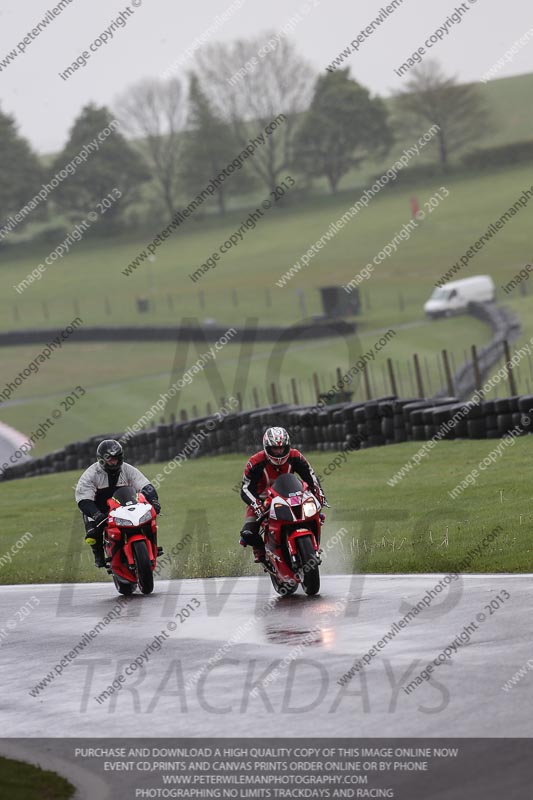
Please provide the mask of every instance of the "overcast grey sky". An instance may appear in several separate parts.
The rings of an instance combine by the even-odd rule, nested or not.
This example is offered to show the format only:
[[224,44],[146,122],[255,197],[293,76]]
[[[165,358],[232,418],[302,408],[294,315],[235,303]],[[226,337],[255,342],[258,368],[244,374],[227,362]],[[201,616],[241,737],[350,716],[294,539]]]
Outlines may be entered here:
[[[55,19],[0,71],[0,108],[15,115],[21,131],[39,152],[60,150],[81,107],[90,101],[111,106],[117,95],[142,77],[159,77],[235,0],[203,0],[183,3],[176,0],[131,0],[125,26],[117,29],[109,42],[91,54],[87,64],[64,82],[59,75],[129,6],[120,0],[104,2],[72,0]],[[290,37],[315,70],[320,72],[388,5],[386,0],[271,0],[237,0],[243,4],[212,36],[212,42],[259,35],[265,31],[278,29],[307,2],[309,9]],[[526,32],[532,30],[532,38],[499,73],[498,77],[533,72],[533,18],[531,0],[464,0],[465,11],[461,23],[453,25],[443,40],[427,51],[448,71],[467,81],[476,81]],[[451,0],[404,0],[345,63],[351,67],[352,76],[372,90],[386,96],[406,81],[393,73],[462,3]],[[57,7],[57,0],[2,0],[0,11],[0,63],[45,16],[48,10]]]

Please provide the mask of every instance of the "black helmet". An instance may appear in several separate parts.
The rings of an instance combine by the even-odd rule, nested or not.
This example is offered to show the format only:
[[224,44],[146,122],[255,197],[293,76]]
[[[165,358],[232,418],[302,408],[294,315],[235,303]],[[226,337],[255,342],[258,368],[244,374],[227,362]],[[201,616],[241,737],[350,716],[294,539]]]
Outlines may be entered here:
[[99,445],[96,454],[98,462],[107,473],[116,474],[120,471],[124,461],[124,454],[122,446],[117,440],[111,439],[105,439]]

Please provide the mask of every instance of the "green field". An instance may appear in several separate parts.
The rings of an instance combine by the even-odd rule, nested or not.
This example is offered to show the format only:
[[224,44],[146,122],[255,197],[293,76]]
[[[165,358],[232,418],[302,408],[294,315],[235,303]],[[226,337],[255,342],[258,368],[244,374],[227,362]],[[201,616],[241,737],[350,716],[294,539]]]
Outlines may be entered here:
[[[269,218],[220,265],[201,280],[206,309],[198,309],[198,288],[183,275],[228,232],[227,224],[212,220],[167,242],[154,265],[126,278],[119,271],[143,244],[143,240],[82,243],[19,297],[11,288],[36,262],[21,253],[4,266],[1,274],[0,326],[67,325],[78,310],[87,325],[131,322],[166,323],[197,315],[229,325],[245,325],[247,317],[259,317],[262,324],[295,322],[302,318],[298,289],[303,289],[307,315],[319,312],[318,285],[348,281],[408,220],[410,192],[397,189],[380,195],[282,290],[272,284],[355,198],[343,196]],[[443,347],[449,348],[458,367],[470,345],[488,342],[489,328],[467,317],[430,324],[423,319],[422,305],[436,280],[533,180],[518,169],[490,176],[449,181],[450,194],[388,261],[384,261],[363,286],[363,309],[355,348],[364,352],[374,344],[381,330],[397,326],[397,335],[373,364],[371,374],[377,396],[389,391],[384,372],[386,359],[391,357],[400,373],[402,396],[415,394],[410,366],[413,352],[421,354],[427,394],[436,391],[444,383],[435,358]],[[170,344],[74,344],[70,343],[18,389],[12,399],[16,404],[4,407],[2,420],[30,434],[68,390],[79,383],[90,391],[55,427],[34,452],[39,454],[85,436],[120,429],[136,421],[170,383],[170,375],[188,367],[198,356],[193,350],[175,366],[175,348]],[[527,207],[501,230],[460,274],[490,273],[499,287],[508,281],[530,258],[531,211]],[[345,369],[351,366],[345,342],[337,340],[299,345],[274,372],[279,378],[279,388],[289,400],[289,378],[298,378],[301,401],[315,402],[310,380],[312,372],[319,372],[325,389],[333,384],[335,366]],[[250,374],[240,388],[246,407],[253,407],[252,387],[258,388],[261,403],[267,403],[264,364],[269,362],[273,346],[261,344],[251,353],[229,344],[216,361],[230,395],[237,363],[250,361]],[[199,376],[180,398],[180,406],[191,412],[194,404],[202,414],[207,402],[219,403],[220,393]],[[3,374],[6,384],[40,351],[37,347],[2,348]],[[155,314],[131,316],[135,295],[147,294],[158,302]],[[527,324],[530,301],[514,293],[504,298]],[[170,292],[175,297],[172,315],[163,299]],[[105,294],[112,298],[112,318],[106,313]],[[231,286],[237,289],[239,306],[232,306]],[[523,391],[528,391],[529,371],[523,371]],[[271,308],[263,301],[270,285]],[[42,302],[47,303],[48,321],[43,318]],[[19,320],[13,321],[13,299]]]
[[[533,170],[522,167],[485,176],[443,179],[418,191],[412,188],[383,190],[282,289],[274,284],[360,195],[359,190],[345,192],[334,198],[321,197],[303,207],[274,210],[212,270],[194,284],[187,276],[221,245],[246,216],[245,210],[224,220],[212,219],[185,227],[157,251],[155,262],[140,266],[133,275],[123,276],[122,271],[157,231],[110,240],[82,241],[20,295],[13,288],[47,256],[53,246],[23,246],[3,253],[0,277],[0,329],[66,324],[79,314],[87,325],[129,323],[152,324],[177,322],[186,316],[242,325],[247,317],[257,317],[264,323],[285,324],[320,312],[318,286],[348,282],[378,253],[411,218],[410,197],[416,193],[421,207],[445,182],[451,193],[419,226],[361,287],[364,297],[364,323],[373,327],[388,324],[391,317],[408,322],[422,318],[422,304],[432,291],[433,284],[533,181]],[[508,281],[530,258],[531,211],[528,206],[491,240],[463,271],[464,275],[489,272],[498,285]],[[151,313],[137,314],[135,300],[144,296],[152,301]],[[401,298],[407,308],[400,312]],[[300,306],[302,290],[305,307]]]
[[[532,506],[526,477],[531,463],[532,438],[523,438],[505,450],[501,458],[455,501],[447,495],[496,445],[495,441],[441,442],[428,459],[393,488],[386,483],[419,448],[417,442],[353,452],[344,465],[323,481],[331,508],[327,512],[324,543],[342,528],[347,529],[340,546],[328,552],[323,569],[324,573],[450,571],[499,524],[503,530],[472,563],[470,572],[533,572]],[[190,460],[164,481],[159,492],[164,512],[160,518],[160,542],[168,551],[188,533],[192,533],[192,542],[161,575],[181,578],[257,574],[259,568],[252,563],[250,549],[244,551],[237,543],[244,507],[233,487],[240,479],[246,456],[242,455]],[[0,572],[1,583],[91,581],[103,579],[104,574],[94,568],[89,548],[84,544],[81,517],[74,504],[72,487],[78,476],[72,472],[21,480],[8,484],[10,500],[0,538],[0,555],[8,551],[26,531],[35,534]],[[309,458],[320,474],[336,454],[311,453]],[[143,471],[152,478],[161,470],[157,465],[146,465]]]
[[31,765],[18,761],[14,761],[0,756],[0,788],[2,792],[2,796],[11,800],[68,800],[74,793],[74,787],[64,779],[49,771],[45,771]]

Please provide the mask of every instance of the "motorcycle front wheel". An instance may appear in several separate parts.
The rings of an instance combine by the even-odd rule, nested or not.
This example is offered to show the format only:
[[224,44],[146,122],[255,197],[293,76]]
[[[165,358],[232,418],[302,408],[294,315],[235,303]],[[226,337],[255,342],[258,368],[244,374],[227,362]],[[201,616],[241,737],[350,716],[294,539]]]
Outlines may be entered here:
[[284,583],[279,581],[274,574],[270,573],[270,578],[273,586],[276,592],[282,596],[288,596],[292,595],[296,591],[298,587],[298,583]]
[[115,586],[117,590],[121,595],[128,596],[132,595],[135,590],[136,584],[132,583],[126,583],[119,581],[117,577],[113,574],[113,579]]
[[153,591],[154,585],[153,573],[146,543],[145,541],[139,540],[132,543],[132,547],[137,577],[140,589],[143,594],[149,594]]
[[297,539],[297,546],[303,572],[302,583],[305,593],[309,596],[317,594],[320,589],[320,577],[318,564],[316,562],[316,555],[310,536],[302,536]]

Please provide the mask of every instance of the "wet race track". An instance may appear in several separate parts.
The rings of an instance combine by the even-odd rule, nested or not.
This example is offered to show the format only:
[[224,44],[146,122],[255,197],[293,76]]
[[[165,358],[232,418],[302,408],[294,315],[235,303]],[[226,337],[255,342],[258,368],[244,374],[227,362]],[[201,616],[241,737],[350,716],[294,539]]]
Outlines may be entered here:
[[[532,575],[465,575],[446,583],[440,575],[374,576],[323,576],[321,595],[308,599],[300,589],[294,597],[282,599],[274,595],[267,577],[158,581],[153,596],[134,595],[122,604],[111,583],[1,587],[0,592],[6,621],[1,634],[2,719],[4,734],[12,737],[167,736],[378,736],[527,737],[533,734],[529,699],[533,674],[527,674],[507,692],[502,687],[532,656]],[[338,682],[363,657],[366,665]],[[405,621],[408,610],[418,604],[422,610]]]

